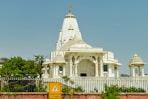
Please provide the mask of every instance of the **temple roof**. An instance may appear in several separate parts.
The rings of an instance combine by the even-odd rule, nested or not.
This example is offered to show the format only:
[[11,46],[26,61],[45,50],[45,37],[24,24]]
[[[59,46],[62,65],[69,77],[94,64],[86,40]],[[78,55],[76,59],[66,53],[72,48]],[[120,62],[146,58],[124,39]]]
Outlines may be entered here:
[[84,48],[93,48],[91,46],[86,43],[82,40],[78,39],[75,35],[74,38],[70,39],[60,50],[62,51],[66,51],[67,50],[71,47]]
[[145,63],[143,61],[137,54],[134,54],[134,55],[131,59],[128,65],[129,66],[144,66]]
[[123,64],[119,63],[117,59],[113,59],[115,60],[104,60],[103,62],[106,64],[112,64],[118,66],[122,65]]
[[60,56],[62,55],[58,55],[54,58],[53,63],[56,64],[65,64],[65,60],[64,57]]

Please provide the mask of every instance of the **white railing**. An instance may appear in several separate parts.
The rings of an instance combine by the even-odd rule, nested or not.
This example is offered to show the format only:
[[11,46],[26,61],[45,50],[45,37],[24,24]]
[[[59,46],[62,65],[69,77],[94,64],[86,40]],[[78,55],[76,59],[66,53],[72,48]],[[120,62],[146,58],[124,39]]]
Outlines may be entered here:
[[[120,87],[132,87],[141,88],[145,90],[147,93],[148,91],[148,77],[128,77],[112,78],[97,78],[93,77],[95,78],[89,77],[91,78],[72,78],[70,79],[74,81],[74,84],[67,83],[68,85],[77,88],[75,87],[81,86],[85,91],[86,92],[91,92],[95,90],[93,89],[97,89],[99,91],[97,92],[102,92],[104,89],[104,85],[107,84],[108,86],[113,85],[118,85]],[[63,79],[59,78],[51,78],[47,79],[43,79],[43,82],[61,82],[62,84],[66,84]]]
[[12,77],[14,78],[0,78],[1,84],[1,86],[7,82],[4,81],[11,80],[34,80],[36,81],[41,80],[45,83],[47,84],[49,82],[59,82],[65,85],[67,85],[75,88],[79,86],[81,86],[85,91],[86,92],[91,92],[95,90],[93,89],[97,89],[99,91],[97,92],[102,92],[104,89],[104,85],[107,84],[108,86],[113,85],[118,85],[120,87],[132,87],[141,88],[145,90],[147,93],[148,91],[148,77],[124,77],[114,78],[110,78],[106,77],[108,78],[103,77],[98,78],[94,77],[82,77],[72,78],[70,79],[74,81],[74,84],[69,83],[69,82],[67,83],[63,80],[65,79],[59,78],[48,78],[44,79],[32,78],[18,78]]

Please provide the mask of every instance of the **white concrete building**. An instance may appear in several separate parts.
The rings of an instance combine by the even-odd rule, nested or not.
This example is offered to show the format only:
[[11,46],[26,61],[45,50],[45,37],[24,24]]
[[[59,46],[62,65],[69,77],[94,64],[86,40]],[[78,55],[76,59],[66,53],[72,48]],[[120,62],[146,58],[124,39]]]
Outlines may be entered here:
[[49,60],[48,58],[44,64],[46,65],[46,67],[42,69],[44,70],[43,78],[60,78],[65,75],[69,76],[70,77],[113,77],[119,77],[119,69],[118,69],[121,64],[119,63],[117,59],[115,59],[114,54],[113,52],[105,51],[104,52],[103,48],[95,48],[83,41],[82,37],[77,21],[76,16],[71,13],[71,9],[69,9],[69,11],[67,15],[64,18],[63,24],[61,30],[59,34],[59,37],[56,44],[56,50],[51,52],[51,55]]

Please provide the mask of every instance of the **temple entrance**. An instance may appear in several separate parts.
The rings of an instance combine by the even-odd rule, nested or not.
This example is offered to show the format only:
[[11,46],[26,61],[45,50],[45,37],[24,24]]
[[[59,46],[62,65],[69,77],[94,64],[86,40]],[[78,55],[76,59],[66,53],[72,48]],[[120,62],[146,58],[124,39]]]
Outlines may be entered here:
[[85,59],[81,61],[78,63],[78,69],[77,67],[78,71],[78,76],[83,77],[91,77],[95,76],[95,64],[91,61],[89,59]]
[[88,75],[85,73],[81,73],[80,76],[82,77],[86,77]]

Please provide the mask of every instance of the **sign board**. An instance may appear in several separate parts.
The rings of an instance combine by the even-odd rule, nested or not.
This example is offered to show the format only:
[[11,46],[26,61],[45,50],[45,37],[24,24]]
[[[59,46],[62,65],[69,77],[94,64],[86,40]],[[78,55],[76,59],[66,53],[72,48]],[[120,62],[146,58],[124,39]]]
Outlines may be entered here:
[[61,99],[61,92],[62,94],[61,89],[61,83],[57,82],[49,82],[49,99]]

